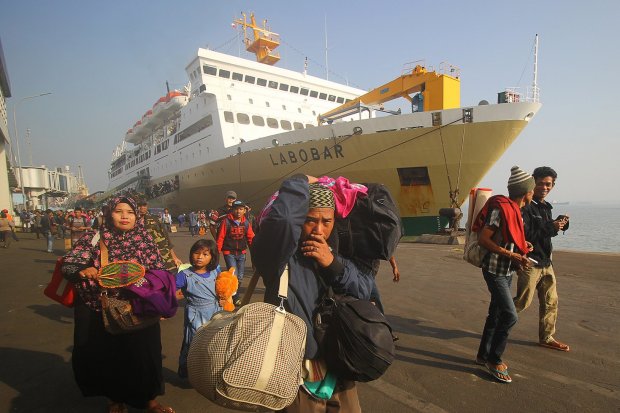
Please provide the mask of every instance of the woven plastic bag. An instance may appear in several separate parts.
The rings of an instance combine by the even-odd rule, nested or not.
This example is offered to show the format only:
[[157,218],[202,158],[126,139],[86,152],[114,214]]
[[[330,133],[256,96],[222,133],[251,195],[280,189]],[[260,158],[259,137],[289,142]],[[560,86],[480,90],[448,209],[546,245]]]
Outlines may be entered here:
[[[190,383],[202,395],[215,403],[228,408],[249,411],[258,411],[281,410],[293,402],[302,383],[301,369],[305,350],[306,334],[306,326],[303,320],[294,314],[286,312],[282,304],[278,307],[268,303],[256,302],[242,307],[234,313],[222,312],[215,314],[211,321],[198,330],[191,343],[188,356],[188,374]],[[288,285],[288,269],[286,269],[285,290]],[[280,292],[283,285],[284,273],[280,283]],[[287,294],[280,294],[284,301]]]

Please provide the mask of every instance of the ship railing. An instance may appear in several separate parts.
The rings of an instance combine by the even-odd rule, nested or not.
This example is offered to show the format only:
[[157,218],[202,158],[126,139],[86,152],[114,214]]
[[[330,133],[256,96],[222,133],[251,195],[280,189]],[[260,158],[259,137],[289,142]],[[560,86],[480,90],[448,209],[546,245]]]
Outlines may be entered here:
[[440,62],[439,69],[438,73],[441,74],[450,76],[454,78],[460,78],[460,68],[456,66],[444,61],[445,62]]
[[359,115],[361,120],[362,112],[368,112],[368,117],[371,118],[373,117],[373,111],[378,110],[384,111],[383,106],[379,105],[365,105],[359,102],[353,106],[346,107],[339,110],[327,116],[321,115],[318,116],[319,125],[327,123],[330,124],[337,120],[345,118],[350,116]]
[[[427,66],[425,59],[404,63],[401,75],[406,75],[410,74],[414,71],[417,66],[421,66],[428,72],[435,72],[435,70],[434,66]],[[460,68],[448,62],[444,61],[439,63],[439,68],[436,72],[437,74],[447,75],[456,78],[460,78]]]
[[540,88],[536,86],[528,86],[526,87],[508,87],[504,90],[506,94],[512,97],[508,102],[519,102],[538,103],[540,100]]
[[433,71],[433,67],[428,67],[427,68],[425,59],[415,60],[417,61],[408,62],[404,63],[401,75],[402,76],[410,74],[413,72],[416,66],[421,66],[429,71]]

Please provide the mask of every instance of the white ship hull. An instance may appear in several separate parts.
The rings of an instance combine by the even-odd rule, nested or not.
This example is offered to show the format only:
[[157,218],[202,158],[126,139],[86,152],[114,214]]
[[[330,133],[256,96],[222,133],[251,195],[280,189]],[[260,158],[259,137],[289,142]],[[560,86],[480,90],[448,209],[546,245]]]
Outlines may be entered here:
[[[516,138],[541,105],[534,102],[474,107],[474,123],[458,122],[462,115],[461,110],[444,111],[443,118],[455,124],[441,127],[416,127],[421,118],[431,117],[425,113],[373,119],[311,129],[314,138],[292,143],[301,136],[274,135],[263,139],[271,144],[269,148],[252,150],[253,146],[259,146],[264,143],[258,140],[248,145],[250,150],[153,180],[154,184],[178,177],[179,189],[151,200],[153,206],[169,207],[173,212],[185,212],[198,209],[215,209],[223,203],[223,193],[233,188],[241,198],[258,210],[286,177],[299,173],[317,176],[344,176],[354,182],[382,182],[388,187],[398,201],[406,233],[412,235],[438,230],[440,225],[438,214],[440,208],[450,207],[449,186],[441,141],[443,138],[448,170],[451,176],[454,191],[458,177],[460,181],[459,204],[464,201],[471,187],[475,186]],[[355,127],[362,127],[362,135],[350,135]],[[279,146],[272,146],[272,139],[278,139]],[[494,118],[504,113],[504,118]]]

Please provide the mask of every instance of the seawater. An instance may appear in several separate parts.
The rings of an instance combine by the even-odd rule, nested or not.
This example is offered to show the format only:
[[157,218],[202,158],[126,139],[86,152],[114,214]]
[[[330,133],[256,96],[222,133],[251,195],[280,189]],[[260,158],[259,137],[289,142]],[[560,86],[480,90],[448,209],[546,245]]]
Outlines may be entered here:
[[553,212],[553,218],[561,214],[570,216],[569,229],[564,232],[560,231],[552,240],[555,250],[569,250],[595,252],[620,253],[620,204],[569,204],[567,205],[554,205]]
[[[570,219],[569,229],[564,232],[560,231],[552,240],[554,250],[567,250],[587,252],[620,253],[620,204],[574,203],[576,204],[559,204],[553,205],[553,217],[560,215],[568,215]],[[460,225],[465,226],[467,214],[467,204],[463,209],[464,217]]]

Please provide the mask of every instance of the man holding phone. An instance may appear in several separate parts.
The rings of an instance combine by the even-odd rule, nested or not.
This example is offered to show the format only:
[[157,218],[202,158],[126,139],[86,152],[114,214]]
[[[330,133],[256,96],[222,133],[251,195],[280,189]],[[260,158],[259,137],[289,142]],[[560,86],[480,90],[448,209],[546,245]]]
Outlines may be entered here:
[[557,319],[558,309],[558,299],[555,276],[552,263],[552,245],[551,238],[557,235],[559,231],[568,229],[570,217],[561,215],[554,220],[552,218],[552,205],[544,200],[555,185],[557,174],[552,168],[544,166],[536,168],[532,174],[535,180],[535,185],[533,199],[531,203],[523,207],[522,211],[526,240],[533,245],[533,250],[527,255],[533,259],[533,266],[529,268],[523,268],[518,272],[517,295],[513,300],[518,313],[526,309],[532,302],[535,292],[538,292],[539,302],[539,344],[544,347],[566,352],[570,349],[568,345],[558,341],[553,336]]

